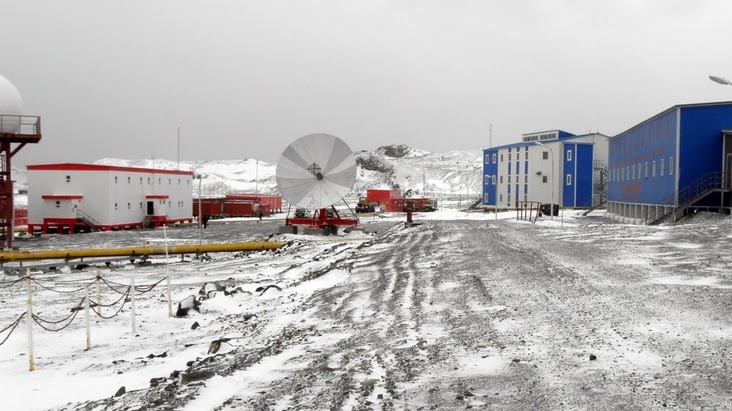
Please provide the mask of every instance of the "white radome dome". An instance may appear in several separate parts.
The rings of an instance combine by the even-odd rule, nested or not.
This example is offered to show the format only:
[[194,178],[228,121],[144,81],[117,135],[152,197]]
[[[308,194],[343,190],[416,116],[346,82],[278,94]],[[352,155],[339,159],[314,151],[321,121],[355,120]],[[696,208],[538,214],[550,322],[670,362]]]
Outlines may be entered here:
[[[7,79],[0,74],[0,115],[22,115],[22,99],[16,87]],[[5,133],[14,133],[18,131],[20,123],[20,119],[11,117],[3,117],[0,123],[0,132]]]

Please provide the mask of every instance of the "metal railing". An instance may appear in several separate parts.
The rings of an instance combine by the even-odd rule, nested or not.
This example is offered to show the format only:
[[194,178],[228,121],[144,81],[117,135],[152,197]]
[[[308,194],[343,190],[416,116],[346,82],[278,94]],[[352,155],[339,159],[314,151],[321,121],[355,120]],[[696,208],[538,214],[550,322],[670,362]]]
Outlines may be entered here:
[[86,224],[90,226],[92,230],[102,225],[101,224],[101,223],[96,220],[91,216],[87,213],[80,209],[77,209],[76,212],[77,218]]
[[645,220],[646,224],[655,224],[661,221],[678,210],[682,210],[692,205],[705,197],[712,192],[723,188],[723,173],[720,171],[709,172],[695,179],[678,191],[670,193],[648,209],[648,213]]
[[4,114],[0,114],[0,134],[11,134],[34,135],[41,135],[41,120],[40,116],[14,115]]

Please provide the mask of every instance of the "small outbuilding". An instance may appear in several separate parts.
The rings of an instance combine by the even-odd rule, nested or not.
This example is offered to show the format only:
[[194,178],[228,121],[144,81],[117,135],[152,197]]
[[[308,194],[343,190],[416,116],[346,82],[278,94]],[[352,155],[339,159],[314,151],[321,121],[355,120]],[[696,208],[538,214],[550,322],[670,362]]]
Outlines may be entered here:
[[192,222],[192,179],[194,174],[190,171],[170,170],[77,163],[27,165],[28,197],[28,232],[57,233],[73,233],[79,231],[125,229],[143,227],[153,227],[184,222]]
[[607,216],[624,222],[640,224],[654,224],[667,218],[676,219],[691,211],[699,209],[711,209],[728,212],[732,207],[732,198],[730,194],[732,185],[732,102],[676,105],[636,125],[612,138],[609,143],[609,175]]

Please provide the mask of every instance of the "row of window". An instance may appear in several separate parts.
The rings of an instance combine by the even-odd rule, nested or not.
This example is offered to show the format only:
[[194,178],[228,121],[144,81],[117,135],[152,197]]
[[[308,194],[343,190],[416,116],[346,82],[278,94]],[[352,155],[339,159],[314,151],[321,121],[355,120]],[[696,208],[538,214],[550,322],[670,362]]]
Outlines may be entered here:
[[[642,179],[652,178],[657,176],[657,171],[659,176],[664,176],[666,169],[665,159],[661,158],[658,162],[654,160],[650,162],[640,163],[623,167],[610,169],[610,182],[620,182],[637,180]],[[674,158],[672,155],[668,160],[668,174],[669,176],[673,175],[674,167]]]
[[[507,207],[511,207],[511,199],[512,197],[510,193],[506,194],[507,202]],[[484,196],[484,202],[487,203],[491,200],[489,200],[489,195],[486,193]],[[504,196],[503,194],[499,194],[499,203],[503,203]],[[528,201],[528,197],[526,193],[523,196],[523,201],[526,202]],[[517,197],[517,201],[521,201],[518,195]]]
[[[497,153],[488,154],[488,152],[485,156],[485,164],[495,164],[497,161]],[[572,150],[566,150],[566,157],[567,161],[572,161]],[[549,160],[549,151],[542,151],[542,160]],[[512,154],[513,153],[509,152],[507,157],[509,162],[512,160]],[[528,160],[528,149],[524,153],[524,160]],[[520,153],[516,152],[516,161],[520,160]],[[500,162],[504,162],[504,154],[500,154]]]
[[[185,205],[184,201],[178,201],[177,203],[177,207],[181,208]],[[61,205],[61,201],[55,201],[55,207],[60,209]],[[127,210],[131,209],[131,204],[129,201],[127,204]],[[118,211],[118,203],[114,203],[114,209]],[[139,208],[143,210],[143,204],[141,201],[139,204]],[[162,200],[159,203],[162,205],[164,205],[166,201]],[[172,203],[168,200],[168,206],[170,207]]]
[[[72,180],[70,175],[65,175],[65,181],[69,184]],[[147,184],[150,185],[153,183],[151,177],[147,177]],[[127,184],[131,184],[132,180],[131,176],[127,176]],[[173,179],[168,177],[168,184],[171,185],[173,184]],[[119,182],[118,176],[114,176],[114,182],[115,184]],[[177,180],[178,185],[181,185],[183,179],[179,178]],[[139,184],[143,184],[143,177],[139,177]],[[158,185],[162,185],[162,178],[158,178]],[[190,179],[186,179],[186,184],[190,186]]]
[[[484,185],[496,185],[496,175],[485,175],[484,181]],[[516,183],[520,183],[520,176],[517,175],[513,180],[511,175],[507,175],[507,184]],[[504,176],[498,176],[498,184],[503,184],[504,180]],[[548,183],[548,176],[544,175],[542,177],[542,183]],[[528,184],[528,175],[524,175],[523,182],[524,184]],[[567,175],[570,177],[570,183],[571,181],[571,175]]]
[[[184,201],[178,201],[177,203],[177,207],[179,208],[184,207],[185,203]],[[166,201],[164,200],[160,200],[157,202],[161,205],[165,205]],[[131,204],[129,201],[127,204],[127,210],[131,209]],[[143,202],[139,202],[139,208],[143,210]],[[114,209],[118,211],[118,203],[114,203]],[[171,207],[172,203],[171,201],[167,201],[167,206]]]

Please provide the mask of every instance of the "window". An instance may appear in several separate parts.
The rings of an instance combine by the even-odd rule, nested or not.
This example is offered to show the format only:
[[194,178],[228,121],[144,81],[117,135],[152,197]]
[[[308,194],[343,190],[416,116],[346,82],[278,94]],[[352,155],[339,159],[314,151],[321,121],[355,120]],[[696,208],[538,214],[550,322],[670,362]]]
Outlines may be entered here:
[[132,183],[131,182],[131,176],[128,176],[127,181],[128,179],[128,184]]
[[141,201],[139,204],[139,208],[142,209],[143,208],[143,204]]
[[172,180],[170,177],[168,182],[170,186],[172,184]]
[[501,183],[502,185],[503,181],[503,176],[500,176],[499,179],[499,183]]
[[507,183],[510,184],[511,182],[511,178],[510,174],[507,178]]
[[[636,166],[634,165],[632,165],[632,175],[631,173],[632,178],[630,179],[635,179],[636,171]],[[639,171],[640,173],[640,170]]]
[[115,175],[114,179],[115,185],[118,181],[118,177],[116,176]]
[[500,162],[503,162],[504,161],[504,157],[502,153],[500,156]]
[[547,160],[549,157],[549,152],[547,151],[543,151],[542,154],[542,158],[543,160]]
[[545,174],[543,177],[542,175],[542,183],[546,183],[548,182],[548,178]]
[[503,202],[503,194],[500,194],[499,197],[499,201],[502,202]]
[[572,150],[568,150],[566,153],[566,160],[568,161],[572,161]]
[[489,201],[489,196],[486,192],[484,195],[484,203],[488,203]]
[[492,156],[492,161],[495,165],[496,161],[496,153],[493,153]]
[[652,177],[655,177],[656,175],[656,162],[654,159],[652,162]]
[[181,185],[181,180],[179,177],[178,181],[178,185]]
[[151,179],[149,176],[147,179],[147,184],[150,185],[151,183]]
[[571,186],[572,184],[572,176],[571,174],[567,174],[566,177],[566,184],[567,186]]
[[55,201],[55,206],[56,208],[60,208],[60,206],[61,202],[59,201]]
[[128,210],[131,209],[131,203],[128,202],[127,205]]
[[508,157],[508,161],[511,161],[511,154],[509,151]]
[[665,159],[660,159],[660,163],[659,168],[661,177],[662,176],[664,176],[665,168]]
[[491,179],[489,175],[485,175],[484,184],[486,185],[490,184]]
[[528,160],[529,156],[528,155],[528,147],[526,147],[525,156],[525,160]]
[[494,174],[492,177],[492,184],[495,185],[496,183],[496,177]]
[[118,203],[114,203],[114,209],[117,210],[118,210]]
[[142,186],[143,182],[143,178],[141,176],[139,179],[139,182]]
[[525,175],[524,178],[524,184],[527,184],[528,182],[528,175]]
[[645,162],[645,177],[647,180],[648,176],[648,162]]
[[71,182],[71,176],[69,175],[67,175],[66,174],[65,179],[67,183]]
[[490,156],[489,154],[485,154],[485,164],[489,164],[490,162]]
[[670,157],[669,158],[669,175],[673,175],[674,169],[674,157],[672,156]]

